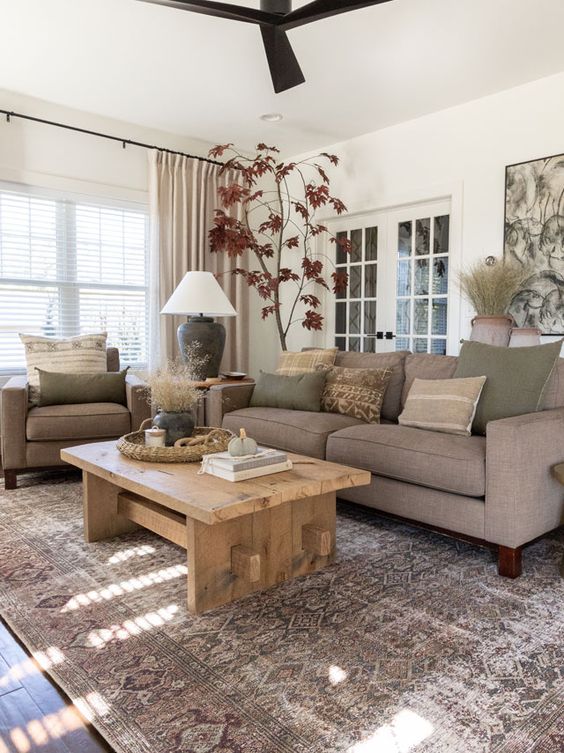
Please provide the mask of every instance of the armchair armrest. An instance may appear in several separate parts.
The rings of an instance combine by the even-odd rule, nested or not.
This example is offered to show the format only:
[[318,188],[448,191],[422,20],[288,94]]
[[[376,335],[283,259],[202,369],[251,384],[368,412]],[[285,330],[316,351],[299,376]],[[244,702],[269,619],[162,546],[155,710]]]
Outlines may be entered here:
[[207,402],[206,409],[208,418],[207,420],[210,426],[221,427],[223,422],[223,418],[226,413],[245,408],[249,406],[250,400],[254,390],[255,384],[247,384],[236,385],[218,385],[211,387],[206,397]]
[[26,468],[26,423],[28,408],[28,385],[26,376],[17,376],[9,379],[2,389],[1,394],[1,417],[0,421],[2,444],[2,463],[5,470]]
[[564,407],[490,422],[487,426],[485,532],[486,540],[507,547],[516,548],[564,523],[564,489],[552,475],[551,470],[552,466],[564,460]]
[[151,408],[150,399],[146,389],[146,384],[137,376],[128,374],[126,377],[126,395],[127,407],[130,413],[131,421],[131,431],[137,431],[143,421],[151,416]]

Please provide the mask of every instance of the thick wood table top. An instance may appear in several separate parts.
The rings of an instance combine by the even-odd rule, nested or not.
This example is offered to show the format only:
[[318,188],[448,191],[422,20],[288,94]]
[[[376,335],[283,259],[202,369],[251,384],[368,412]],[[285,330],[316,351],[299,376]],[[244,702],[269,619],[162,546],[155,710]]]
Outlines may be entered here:
[[293,454],[288,454],[295,466],[292,470],[237,483],[224,480],[207,474],[199,475],[200,463],[168,464],[141,462],[127,458],[118,451],[114,440],[68,448],[61,451],[61,456],[64,461],[102,478],[123,489],[130,491],[170,509],[210,525],[249,514],[284,503],[356,486],[369,485],[371,478],[370,472]]

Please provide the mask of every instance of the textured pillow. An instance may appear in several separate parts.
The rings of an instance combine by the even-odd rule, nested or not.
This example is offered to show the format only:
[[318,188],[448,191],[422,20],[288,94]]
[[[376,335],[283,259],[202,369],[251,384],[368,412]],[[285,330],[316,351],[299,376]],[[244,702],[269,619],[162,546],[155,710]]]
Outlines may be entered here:
[[404,410],[398,420],[401,425],[469,437],[480,396],[486,382],[486,376],[479,376],[469,378],[455,378],[440,380],[426,380],[415,378],[407,397]]
[[290,376],[266,373],[261,371],[250,402],[251,407],[267,407],[316,412],[321,411],[321,395],[326,381],[326,371],[321,371]]
[[285,351],[280,356],[276,373],[288,376],[299,374],[315,372],[321,364],[328,368],[334,364],[338,348],[332,348],[330,349],[314,349],[296,353]]
[[39,392],[39,406],[52,405],[92,403],[114,403],[126,405],[126,375],[129,367],[119,372],[102,372],[79,374],[71,374],[51,372],[38,369],[40,385]]
[[380,414],[385,392],[392,375],[392,369],[363,369],[340,367],[332,367],[326,372],[327,376],[321,402],[323,411],[347,415],[369,423],[380,423]]
[[74,373],[107,372],[107,358],[106,351],[107,333],[101,333],[75,337],[66,339],[57,339],[40,336],[20,334],[20,338],[25,348],[27,375],[30,401],[36,403],[38,399],[39,387],[39,375],[36,368],[54,372]]
[[562,345],[562,340],[544,345],[512,348],[493,346],[474,341],[464,341],[454,377],[464,377],[486,375],[487,379],[476,413],[473,425],[473,433],[485,435],[487,423],[494,420],[535,412],[541,409],[545,390],[558,359]]

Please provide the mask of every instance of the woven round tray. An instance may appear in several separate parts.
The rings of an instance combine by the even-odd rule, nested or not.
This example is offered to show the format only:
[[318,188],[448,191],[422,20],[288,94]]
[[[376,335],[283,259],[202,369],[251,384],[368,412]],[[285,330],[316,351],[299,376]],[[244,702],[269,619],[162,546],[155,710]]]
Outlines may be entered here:
[[204,427],[195,427],[192,436],[180,442],[192,442],[188,445],[169,447],[151,447],[145,445],[145,435],[143,430],[124,435],[117,442],[117,449],[126,456],[133,459],[147,462],[170,463],[179,463],[198,462],[202,460],[203,456],[212,453],[226,451],[229,442],[234,436],[231,432],[220,428]]

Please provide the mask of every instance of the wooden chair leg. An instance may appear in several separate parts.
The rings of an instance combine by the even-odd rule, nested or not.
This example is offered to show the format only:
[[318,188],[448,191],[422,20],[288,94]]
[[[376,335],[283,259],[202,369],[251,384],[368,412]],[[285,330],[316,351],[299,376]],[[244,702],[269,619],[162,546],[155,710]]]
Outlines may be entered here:
[[518,578],[522,573],[522,547],[513,548],[502,546],[500,544],[498,554],[498,572],[500,576],[512,578]]

